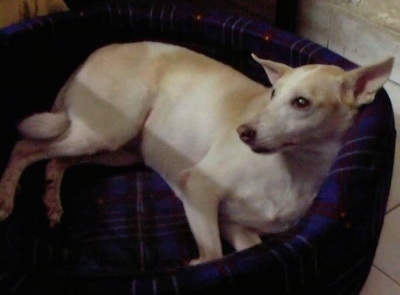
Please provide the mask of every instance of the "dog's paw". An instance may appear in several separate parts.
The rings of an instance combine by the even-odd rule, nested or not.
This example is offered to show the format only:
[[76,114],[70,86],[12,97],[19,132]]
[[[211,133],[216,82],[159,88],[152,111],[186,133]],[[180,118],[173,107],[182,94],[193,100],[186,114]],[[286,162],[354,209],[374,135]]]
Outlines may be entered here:
[[62,207],[60,205],[58,206],[53,206],[55,207],[48,208],[47,213],[48,218],[50,223],[49,224],[51,228],[53,228],[57,226],[60,222],[63,211]]
[[3,196],[4,197],[0,197],[0,221],[6,220],[8,216],[12,213],[13,209],[13,202],[12,198],[7,198]]
[[49,224],[51,228],[53,228],[57,226],[60,222],[62,214],[63,214],[63,210],[58,191],[57,190],[54,186],[48,185],[47,185],[45,194],[43,199],[45,207],[47,210],[47,216],[49,220],[50,224]]
[[61,217],[63,213],[63,209],[61,204],[59,198],[55,197],[49,197],[49,195],[45,195],[47,196],[44,199],[44,203],[46,207],[47,211],[47,216],[49,220],[50,224],[49,224],[51,228],[55,227],[60,223]]
[[7,217],[11,214],[13,210],[14,204],[13,190],[8,186],[3,184],[3,180],[0,186],[0,221],[7,219]]
[[206,261],[202,261],[204,260],[199,258],[198,259],[194,259],[189,262],[189,266],[193,266],[201,264],[205,262]]
[[215,256],[209,257],[202,257],[200,256],[199,258],[191,260],[189,263],[190,266],[193,266],[208,262],[209,262],[216,259],[221,258],[221,257],[217,256],[219,257],[213,257]]

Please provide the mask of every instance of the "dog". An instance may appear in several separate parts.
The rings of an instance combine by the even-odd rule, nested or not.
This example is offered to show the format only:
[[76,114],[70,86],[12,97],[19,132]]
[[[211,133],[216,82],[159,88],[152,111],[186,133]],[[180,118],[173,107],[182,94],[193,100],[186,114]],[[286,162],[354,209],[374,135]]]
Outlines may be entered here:
[[394,60],[389,58],[379,63],[349,71],[330,65],[306,65],[295,69],[280,63],[252,56],[264,69],[273,87],[269,88],[255,82],[230,67],[203,55],[178,46],[154,42],[133,43],[108,45],[92,53],[60,90],[51,111],[32,115],[19,123],[19,129],[24,138],[16,143],[0,183],[0,216],[3,220],[12,213],[15,192],[21,174],[27,166],[37,161],[50,159],[46,169],[46,190],[44,199],[51,225],[56,226],[61,216],[60,186],[64,170],[73,165],[92,163],[114,166],[132,165],[142,161],[161,175],[183,203],[186,216],[198,248],[199,257],[189,263],[194,265],[222,257],[221,238],[226,239],[237,252],[261,243],[260,235],[287,231],[303,216],[313,201],[321,184],[342,144],[344,135],[353,123],[359,107],[372,102],[376,93],[389,78]]

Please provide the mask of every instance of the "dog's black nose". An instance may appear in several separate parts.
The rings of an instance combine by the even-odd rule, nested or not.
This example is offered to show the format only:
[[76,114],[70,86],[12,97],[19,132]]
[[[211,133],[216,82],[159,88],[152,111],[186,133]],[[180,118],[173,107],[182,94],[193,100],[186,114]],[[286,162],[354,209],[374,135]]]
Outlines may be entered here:
[[257,131],[247,125],[243,124],[244,125],[240,125],[237,129],[237,133],[238,133],[241,140],[246,143],[250,143],[254,141],[257,135]]

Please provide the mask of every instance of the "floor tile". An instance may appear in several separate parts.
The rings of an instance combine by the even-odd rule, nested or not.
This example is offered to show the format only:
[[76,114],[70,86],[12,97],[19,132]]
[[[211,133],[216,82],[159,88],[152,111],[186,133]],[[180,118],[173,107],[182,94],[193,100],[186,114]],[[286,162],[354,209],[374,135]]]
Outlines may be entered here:
[[[391,100],[395,114],[399,115],[398,116],[398,119],[400,119],[400,85],[395,83],[392,81],[388,81],[384,86],[384,87],[388,94]],[[400,120],[397,120],[397,125],[400,126]]]
[[400,285],[396,284],[394,281],[389,278],[379,270],[373,266],[370,273],[366,283],[363,289],[359,295],[400,295]]
[[399,134],[396,141],[396,147],[394,165],[393,170],[393,174],[392,178],[391,187],[388,203],[386,210],[388,212],[400,205],[400,134]]
[[[387,212],[400,205],[400,133],[397,134],[396,142],[395,157],[394,161],[393,174],[391,183],[391,187],[388,204],[387,207]],[[400,115],[395,115],[396,125],[396,130],[400,131]]]
[[387,207],[387,211],[389,211],[396,207],[400,205],[400,131],[400,85],[397,84],[391,81],[390,81],[385,84],[385,88],[389,95],[391,99],[395,115],[396,130],[399,132],[397,136],[396,145],[395,159],[393,171],[393,176],[391,186],[391,190],[389,198],[388,206]]
[[380,239],[376,254],[375,256],[374,265],[391,278],[400,284],[400,227],[399,229],[400,221],[400,208],[397,208],[386,215],[385,220]]

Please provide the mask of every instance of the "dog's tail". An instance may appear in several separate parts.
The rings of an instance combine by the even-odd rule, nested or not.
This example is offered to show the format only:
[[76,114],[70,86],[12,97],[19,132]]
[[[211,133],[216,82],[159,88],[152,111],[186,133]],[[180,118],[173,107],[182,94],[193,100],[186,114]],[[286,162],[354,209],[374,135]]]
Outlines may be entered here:
[[66,113],[62,112],[58,113],[53,113],[45,112],[43,113],[35,114],[25,119],[19,124],[18,128],[20,132],[25,138],[42,140],[54,138],[61,135],[65,131],[67,130],[70,125],[70,121],[68,118]]

